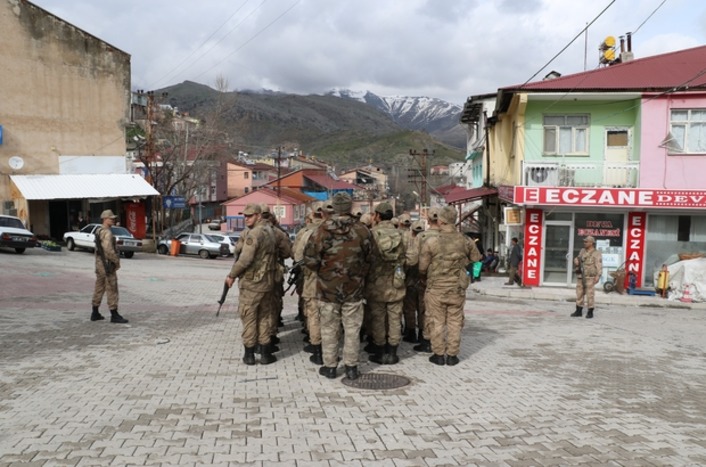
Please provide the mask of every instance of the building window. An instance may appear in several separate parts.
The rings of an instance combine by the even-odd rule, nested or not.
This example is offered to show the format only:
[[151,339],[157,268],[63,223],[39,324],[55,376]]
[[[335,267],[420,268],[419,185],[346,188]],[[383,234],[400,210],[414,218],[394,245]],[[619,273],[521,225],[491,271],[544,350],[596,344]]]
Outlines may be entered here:
[[249,172],[244,172],[244,179],[248,179],[249,177]]
[[589,115],[545,115],[543,119],[544,139],[543,155],[588,155],[588,138],[590,119]]
[[706,109],[680,109],[671,111],[671,118],[670,125],[671,137],[668,146],[670,153],[676,153],[699,154],[706,153]]

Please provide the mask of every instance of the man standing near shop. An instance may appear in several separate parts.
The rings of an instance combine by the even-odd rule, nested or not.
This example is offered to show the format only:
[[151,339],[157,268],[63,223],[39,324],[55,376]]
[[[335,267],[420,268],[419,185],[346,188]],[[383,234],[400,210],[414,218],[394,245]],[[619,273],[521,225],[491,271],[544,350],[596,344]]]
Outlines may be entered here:
[[466,298],[466,290],[470,284],[470,279],[466,273],[465,266],[470,262],[480,261],[481,255],[472,239],[455,230],[456,212],[454,208],[443,208],[439,214],[439,234],[426,239],[420,247],[419,262],[419,273],[422,278],[426,278],[425,313],[432,319],[427,327],[430,331],[431,347],[433,354],[428,361],[438,365],[455,365],[459,363],[458,354],[460,350],[461,331],[465,322],[464,309]]
[[510,249],[508,256],[508,282],[504,285],[514,285],[515,281],[518,285],[522,286],[522,281],[518,274],[518,269],[519,265],[522,260],[522,250],[518,243],[518,238],[514,236],[511,240],[511,244]]
[[342,324],[344,333],[343,356],[346,376],[350,379],[358,379],[359,342],[359,333],[363,319],[363,295],[366,276],[368,272],[372,248],[372,239],[370,230],[351,214],[352,200],[349,194],[339,192],[332,198],[331,203],[334,213],[317,228],[305,246],[304,259],[305,266],[317,274],[317,297],[319,301],[323,360],[324,366],[320,367],[319,373],[328,378],[335,378],[338,361],[338,351]]
[[95,266],[96,279],[92,301],[92,307],[91,322],[105,319],[98,310],[103,297],[107,290],[107,301],[111,316],[111,323],[128,323],[127,319],[123,318],[118,312],[118,304],[119,296],[118,289],[117,272],[120,268],[120,258],[116,246],[115,239],[110,228],[114,225],[116,217],[112,210],[104,210],[101,215],[102,225],[96,233]]
[[584,299],[588,308],[586,318],[590,319],[593,318],[594,308],[595,286],[599,281],[602,271],[602,253],[595,248],[595,239],[591,236],[586,236],[583,241],[584,246],[580,251],[578,256],[574,259],[573,263],[577,272],[576,297],[576,310],[569,316],[574,317],[581,317],[583,313]]
[[260,364],[269,364],[276,361],[276,357],[272,354],[271,335],[271,326],[273,301],[272,297],[276,267],[276,251],[274,235],[268,222],[261,220],[261,207],[257,204],[248,204],[242,213],[248,230],[242,233],[242,250],[225,280],[228,287],[232,287],[235,279],[239,279],[239,312],[243,327],[242,338],[244,349],[243,363],[254,366],[256,345],[260,344],[261,352]]

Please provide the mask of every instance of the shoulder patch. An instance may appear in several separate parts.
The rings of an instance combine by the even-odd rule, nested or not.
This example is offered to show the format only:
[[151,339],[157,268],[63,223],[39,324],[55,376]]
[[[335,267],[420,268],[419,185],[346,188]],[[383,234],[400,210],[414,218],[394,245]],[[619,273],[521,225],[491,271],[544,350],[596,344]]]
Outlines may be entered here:
[[251,238],[247,238],[246,243],[248,245],[252,245],[253,241],[253,239]]

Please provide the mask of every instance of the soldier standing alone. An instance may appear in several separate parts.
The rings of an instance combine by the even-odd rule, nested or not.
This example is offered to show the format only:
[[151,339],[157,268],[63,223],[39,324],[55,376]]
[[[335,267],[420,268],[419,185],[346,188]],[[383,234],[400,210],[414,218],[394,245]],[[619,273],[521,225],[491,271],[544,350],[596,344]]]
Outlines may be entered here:
[[574,317],[581,317],[583,313],[584,298],[588,309],[586,318],[590,319],[593,318],[594,307],[595,287],[599,280],[602,272],[602,256],[601,252],[595,249],[595,240],[593,236],[588,236],[583,239],[584,247],[580,251],[578,256],[573,261],[574,265],[577,269],[576,300],[576,311],[569,316]]
[[101,213],[102,227],[96,231],[95,267],[96,279],[92,301],[92,307],[91,322],[105,319],[99,312],[99,308],[103,295],[107,290],[107,301],[111,316],[111,323],[128,323],[127,319],[123,318],[118,312],[118,301],[119,297],[117,276],[117,272],[120,268],[120,258],[115,243],[115,239],[110,228],[114,224],[117,217],[112,210],[106,210]]

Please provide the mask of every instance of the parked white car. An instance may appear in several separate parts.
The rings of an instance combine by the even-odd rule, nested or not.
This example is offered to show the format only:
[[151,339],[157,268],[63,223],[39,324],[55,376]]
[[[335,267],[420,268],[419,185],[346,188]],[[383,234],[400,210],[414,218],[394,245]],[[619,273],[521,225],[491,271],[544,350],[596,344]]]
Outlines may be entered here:
[[[77,248],[86,249],[92,251],[95,249],[95,236],[96,230],[102,225],[93,223],[87,225],[78,231],[67,232],[63,235],[63,239],[66,244],[68,250],[72,251]],[[116,245],[119,253],[128,259],[133,257],[134,253],[142,250],[142,241],[134,237],[126,228],[118,226],[112,226],[111,230],[116,240]]]
[[0,247],[7,248],[14,248],[16,253],[21,254],[28,248],[32,248],[38,245],[37,238],[33,233],[26,229],[21,219],[14,216],[4,215],[0,215]]

